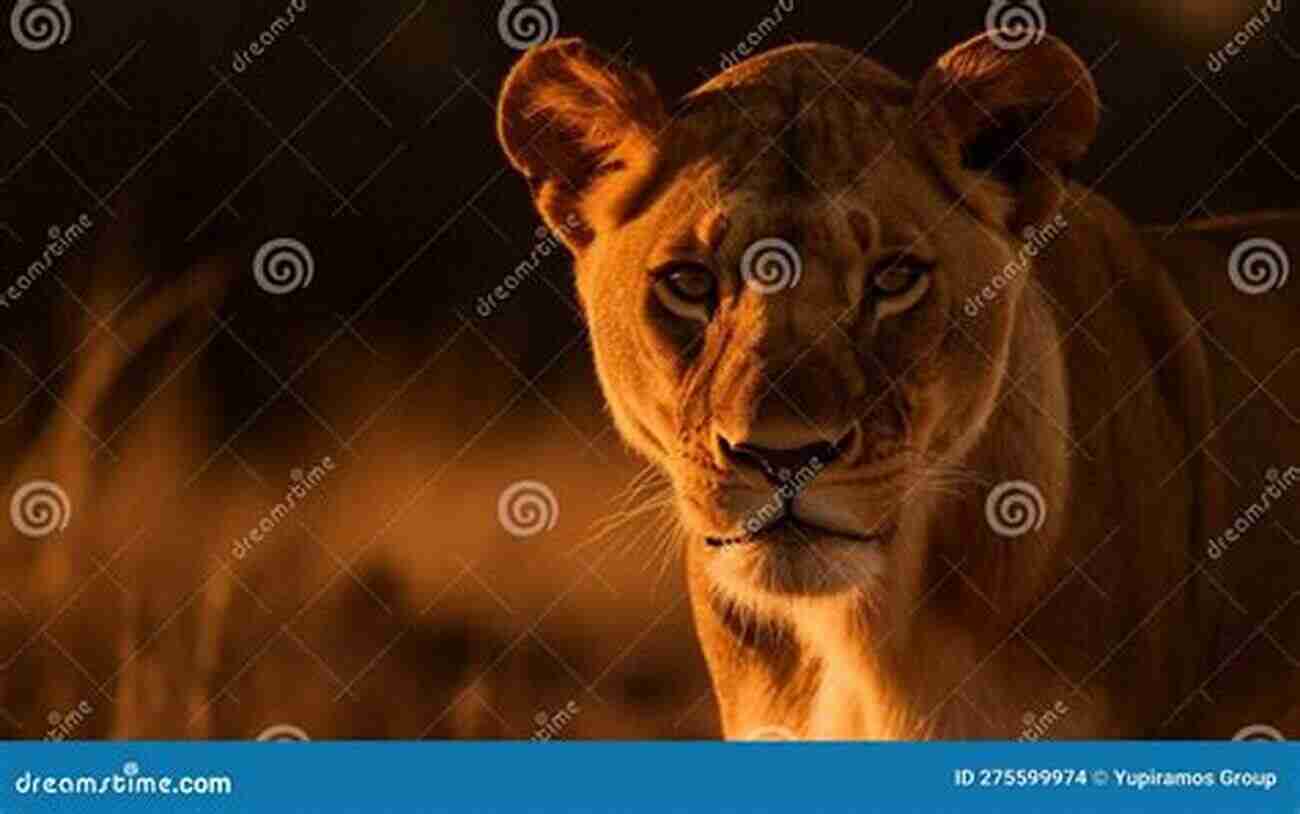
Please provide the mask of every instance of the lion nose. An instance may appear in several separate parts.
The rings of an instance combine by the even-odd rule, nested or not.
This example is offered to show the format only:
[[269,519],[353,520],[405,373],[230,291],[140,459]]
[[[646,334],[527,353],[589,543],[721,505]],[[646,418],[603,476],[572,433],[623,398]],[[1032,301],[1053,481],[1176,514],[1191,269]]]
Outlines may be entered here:
[[793,478],[799,471],[808,467],[818,470],[829,465],[843,454],[855,441],[856,429],[837,442],[820,441],[795,447],[780,448],[761,445],[747,441],[734,442],[722,436],[718,437],[719,446],[725,458],[735,465],[761,472],[775,485],[782,485]]

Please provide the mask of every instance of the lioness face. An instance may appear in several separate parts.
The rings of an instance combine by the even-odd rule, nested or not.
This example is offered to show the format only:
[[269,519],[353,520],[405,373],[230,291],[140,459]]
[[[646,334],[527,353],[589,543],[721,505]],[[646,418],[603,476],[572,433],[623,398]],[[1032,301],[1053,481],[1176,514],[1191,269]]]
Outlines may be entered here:
[[[608,401],[626,435],[671,476],[682,520],[694,537],[713,547],[718,575],[783,590],[836,590],[880,573],[905,512],[923,507],[916,499],[924,474],[972,439],[999,385],[987,354],[1001,355],[1007,331],[996,319],[976,326],[978,346],[950,328],[966,298],[1012,258],[1006,238],[960,211],[911,145],[892,143],[888,122],[833,96],[792,122],[786,150],[768,149],[763,134],[780,132],[788,110],[774,100],[770,120],[737,129],[730,103],[676,121],[662,139],[674,165],[663,181],[629,172],[609,180],[613,198],[645,196],[645,184],[664,183],[645,213],[595,242],[578,275]],[[841,143],[824,144],[818,135],[829,130],[852,135]],[[856,178],[846,176],[843,166],[871,168]]]
[[[1035,157],[976,143],[935,88],[917,90],[877,66],[836,48],[789,48],[737,67],[692,94],[670,116],[649,81],[568,40],[533,53],[516,69],[502,96],[502,137],[514,161],[533,181],[540,209],[576,253],[579,291],[588,316],[602,386],[624,438],[670,475],[683,524],[709,560],[709,574],[736,590],[819,595],[872,586],[888,573],[892,549],[918,538],[925,522],[927,483],[976,444],[1001,387],[1015,303],[1026,282],[1023,275],[1002,282],[997,304],[975,321],[963,318],[962,307],[1016,258],[1019,228],[1047,211]],[[978,162],[1003,160],[999,174]],[[824,72],[842,77],[832,87]]]

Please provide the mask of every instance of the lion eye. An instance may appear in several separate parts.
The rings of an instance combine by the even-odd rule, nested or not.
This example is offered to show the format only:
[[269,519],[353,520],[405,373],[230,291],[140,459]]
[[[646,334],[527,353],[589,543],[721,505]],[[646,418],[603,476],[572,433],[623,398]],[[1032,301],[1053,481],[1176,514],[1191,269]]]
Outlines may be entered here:
[[657,275],[655,290],[661,301],[670,310],[684,317],[707,319],[715,303],[717,295],[717,280],[709,269],[699,264],[685,263],[674,265]]
[[715,281],[712,273],[702,267],[692,266],[684,266],[667,274],[666,283],[671,289],[673,294],[688,302],[695,303],[706,303],[712,299],[715,287]]
[[918,302],[929,288],[930,276],[932,265],[913,257],[904,256],[890,259],[881,264],[872,279],[872,296],[876,301],[881,316],[890,316],[907,310]]
[[906,261],[901,264],[896,264],[878,273],[874,280],[874,290],[878,295],[886,297],[898,296],[906,292],[919,282],[921,277],[928,272],[928,268],[914,262]]

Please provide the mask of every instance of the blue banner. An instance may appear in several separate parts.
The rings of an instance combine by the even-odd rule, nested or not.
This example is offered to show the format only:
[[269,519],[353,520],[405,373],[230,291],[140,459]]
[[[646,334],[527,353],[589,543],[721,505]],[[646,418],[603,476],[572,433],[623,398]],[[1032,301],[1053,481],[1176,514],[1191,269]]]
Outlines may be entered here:
[[951,744],[637,743],[528,743],[267,742],[135,743],[8,743],[0,745],[0,813],[13,814],[53,811],[100,812],[401,812],[769,812],[787,814],[810,812],[1179,812],[1300,814],[1300,746],[1284,743],[975,743]]

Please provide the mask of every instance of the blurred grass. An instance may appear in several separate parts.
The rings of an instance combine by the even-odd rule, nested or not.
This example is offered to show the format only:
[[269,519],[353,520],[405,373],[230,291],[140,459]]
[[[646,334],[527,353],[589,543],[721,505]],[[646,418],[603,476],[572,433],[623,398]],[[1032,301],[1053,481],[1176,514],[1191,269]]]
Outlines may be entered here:
[[[482,350],[457,349],[416,380],[387,376],[367,350],[337,363],[370,371],[366,393],[327,378],[303,380],[266,410],[300,409],[291,424],[270,424],[229,442],[207,417],[215,388],[236,383],[213,380],[204,365],[228,274],[218,264],[141,297],[112,327],[120,343],[87,319],[78,331],[88,339],[60,384],[28,405],[45,416],[44,430],[11,465],[6,496],[33,477],[54,480],[68,493],[73,511],[68,530],[43,539],[24,538],[6,524],[0,568],[4,607],[0,608],[0,736],[43,738],[51,715],[88,703],[94,709],[69,737],[170,738],[249,738],[278,723],[293,724],[315,738],[528,738],[557,712],[575,705],[558,738],[675,738],[712,736],[716,726],[676,558],[651,547],[662,539],[652,524],[588,545],[595,522],[615,511],[614,499],[639,471],[606,433],[590,448],[568,416],[598,428],[604,421],[589,389],[572,385],[549,409],[516,401],[494,422],[491,415],[525,388]],[[507,534],[497,518],[497,498],[505,487],[520,479],[542,480],[557,495],[559,514],[556,529],[522,541]],[[237,557],[235,544],[282,500],[294,469],[308,469],[327,455],[336,468],[262,540]],[[351,399],[386,405],[348,447],[311,419],[298,400],[321,412]],[[122,400],[139,403],[121,435],[104,450],[92,439],[110,434]],[[148,391],[121,392],[124,382],[148,382]]]

